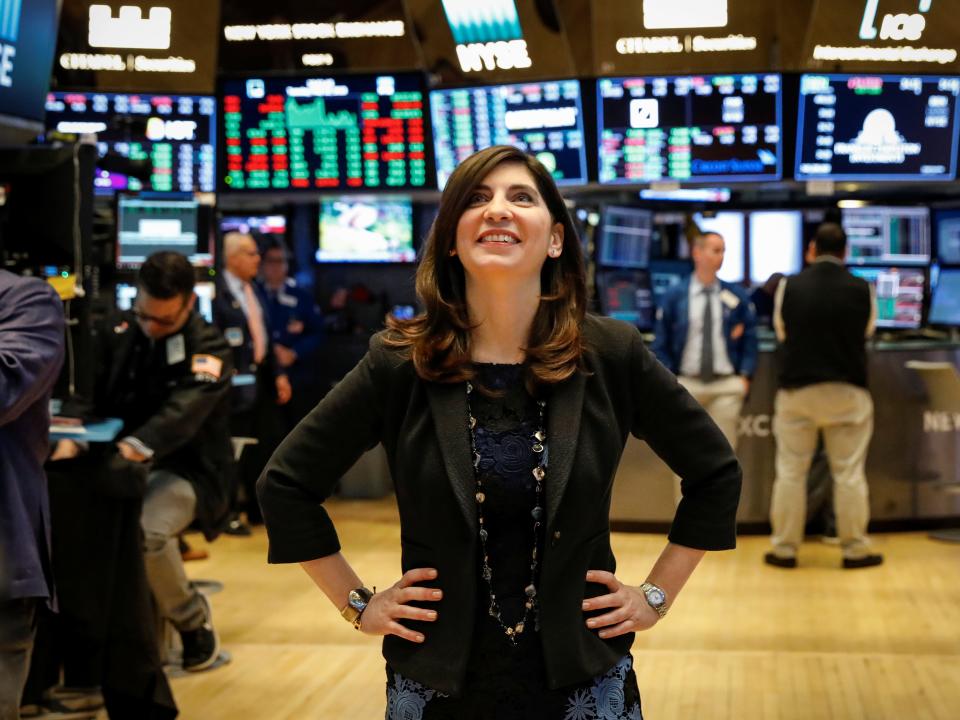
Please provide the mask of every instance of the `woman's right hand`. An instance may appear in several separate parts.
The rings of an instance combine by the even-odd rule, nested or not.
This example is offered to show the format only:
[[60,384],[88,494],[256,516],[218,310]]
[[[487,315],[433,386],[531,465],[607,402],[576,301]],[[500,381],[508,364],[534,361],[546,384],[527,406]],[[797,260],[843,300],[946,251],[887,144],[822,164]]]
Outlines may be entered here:
[[397,621],[403,619],[432,622],[438,618],[435,610],[416,607],[406,604],[412,601],[436,602],[442,598],[442,590],[417,586],[416,583],[435,579],[438,574],[435,568],[414,568],[405,573],[399,581],[386,590],[375,593],[368,603],[361,616],[360,630],[366,634],[383,636],[391,634],[412,642],[421,643],[425,640],[423,634],[407,628]]

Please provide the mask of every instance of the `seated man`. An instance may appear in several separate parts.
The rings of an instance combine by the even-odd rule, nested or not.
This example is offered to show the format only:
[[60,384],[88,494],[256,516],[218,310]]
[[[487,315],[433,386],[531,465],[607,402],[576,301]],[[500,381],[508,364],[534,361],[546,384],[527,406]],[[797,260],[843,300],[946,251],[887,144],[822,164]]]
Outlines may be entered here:
[[[189,584],[178,547],[178,535],[196,519],[209,540],[214,538],[226,514],[231,452],[228,397],[233,369],[230,349],[221,334],[194,311],[194,271],[185,257],[175,252],[159,252],[149,257],[140,271],[135,309],[105,319],[95,334],[95,373],[92,406],[83,414],[121,418],[124,422],[117,448],[125,460],[150,464],[141,518],[147,576],[155,599],[163,615],[178,629],[183,643],[183,669],[202,670],[215,663],[220,650],[207,599]],[[57,448],[56,458],[68,457],[77,453],[76,445],[64,440]]]

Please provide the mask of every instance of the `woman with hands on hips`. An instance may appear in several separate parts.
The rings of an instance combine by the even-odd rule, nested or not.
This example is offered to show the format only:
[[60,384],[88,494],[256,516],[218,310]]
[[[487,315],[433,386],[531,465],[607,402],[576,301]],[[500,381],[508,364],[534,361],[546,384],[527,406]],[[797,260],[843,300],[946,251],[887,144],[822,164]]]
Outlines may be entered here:
[[[496,146],[478,152],[459,165],[447,183],[417,271],[416,287],[424,312],[411,320],[388,319],[388,329],[372,338],[367,355],[282,442],[259,480],[258,491],[270,540],[269,562],[298,562],[348,621],[364,633],[383,636],[389,719],[642,718],[631,648],[635,632],[649,629],[665,615],[706,550],[733,549],[741,472],[731,447],[704,411],[646,349],[635,326],[587,314],[583,252],[566,207],[552,177],[537,160],[512,147]],[[369,591],[341,553],[337,534],[322,504],[359,455],[378,443],[384,444],[396,492],[401,526],[402,578],[387,589]],[[613,479],[629,433],[646,441],[682,480],[682,493],[666,546],[645,581],[618,577],[610,544],[609,513]]]

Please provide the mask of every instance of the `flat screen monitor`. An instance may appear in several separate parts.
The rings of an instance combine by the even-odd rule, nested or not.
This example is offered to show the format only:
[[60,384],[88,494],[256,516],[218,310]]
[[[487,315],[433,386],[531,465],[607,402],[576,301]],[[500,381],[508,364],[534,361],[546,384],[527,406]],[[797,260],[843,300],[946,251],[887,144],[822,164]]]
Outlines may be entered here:
[[149,178],[146,182],[115,169],[98,168],[94,186],[100,194],[108,194],[118,190],[191,193],[215,191],[216,145],[216,100],[208,96],[132,94],[83,92],[54,92],[47,95],[45,124],[48,130],[74,134],[95,134],[100,158],[110,153],[149,164]]
[[369,199],[350,196],[336,199],[323,199],[320,204],[319,231],[319,248],[316,255],[317,262],[414,262],[416,258],[413,242],[412,202],[408,199],[403,200]]
[[649,263],[651,244],[653,213],[649,211],[635,208],[608,206],[603,213],[599,245],[599,265],[606,266],[633,268],[646,268]]
[[782,177],[781,128],[781,76],[776,74],[668,77],[604,78],[597,81],[598,95],[599,177],[601,183],[643,183],[659,181],[718,182],[778,180]]
[[752,284],[763,284],[775,273],[786,275],[794,274],[802,270],[803,256],[803,219],[801,211],[754,211],[748,215],[750,246],[750,276]]
[[847,236],[847,264],[905,265],[924,265],[930,262],[931,251],[930,213],[927,207],[890,207],[872,206],[859,208],[847,208],[842,211],[842,224]]
[[[213,322],[213,301],[215,297],[215,284],[211,282],[197,282],[194,287],[194,293],[197,297],[195,308],[208,324]],[[118,310],[131,310],[136,297],[138,289],[136,284],[118,283],[116,287],[116,306]]]
[[940,263],[951,265],[960,265],[960,209],[935,211],[934,215],[936,234],[937,257]]
[[44,98],[50,83],[51,71],[57,38],[60,0],[1,0],[0,5],[0,144],[17,144],[27,142],[43,130]]
[[476,151],[492,145],[504,144],[514,146],[536,156],[551,173],[558,184],[585,184],[587,180],[583,119],[579,80],[566,80],[431,91],[430,97],[438,186],[442,189],[456,166]]
[[417,74],[326,76],[288,78],[271,77],[230,80],[223,82],[222,116],[225,159],[221,174],[224,189],[235,191],[282,190],[379,190],[425,188],[428,184],[423,77]]
[[797,131],[796,178],[802,180],[823,179],[846,180],[953,180],[956,174],[958,124],[956,116],[960,84],[960,77],[856,75],[802,75],[800,82],[800,104]]
[[238,232],[244,234],[250,234],[257,238],[276,238],[283,239],[286,234],[286,218],[282,215],[238,215],[236,216],[225,216],[220,219],[219,226],[221,235],[231,232]]
[[174,251],[185,255],[195,267],[213,267],[214,261],[208,233],[201,218],[206,213],[195,200],[167,200],[147,199],[120,195],[118,203],[116,264],[119,269],[138,269],[151,254],[161,251]]
[[693,217],[695,223],[702,233],[712,232],[720,234],[724,238],[725,244],[725,254],[723,263],[718,273],[719,279],[732,283],[739,283],[744,280],[745,250],[745,236],[746,224],[744,212],[719,212],[709,217],[697,212]]
[[928,320],[930,324],[956,327],[960,326],[960,268],[945,268],[938,271],[936,281],[933,285]]
[[916,329],[921,326],[923,305],[925,294],[925,273],[923,269],[904,267],[880,267],[854,266],[849,269],[852,274],[869,282],[875,290],[878,310],[876,327],[880,328],[897,329]]
[[655,309],[649,273],[644,270],[622,271],[616,269],[597,272],[597,285],[601,311],[605,315],[628,322],[643,330],[653,329]]
[[682,284],[692,273],[693,268],[691,262],[684,260],[655,259],[650,262],[649,269],[655,305],[661,307],[667,294],[674,288]]

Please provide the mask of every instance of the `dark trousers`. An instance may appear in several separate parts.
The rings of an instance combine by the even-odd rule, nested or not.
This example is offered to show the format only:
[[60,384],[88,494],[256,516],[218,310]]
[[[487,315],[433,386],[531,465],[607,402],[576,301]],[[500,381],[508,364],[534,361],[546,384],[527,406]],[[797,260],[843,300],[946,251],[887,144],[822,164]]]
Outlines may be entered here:
[[36,627],[35,623],[36,609],[40,601],[37,597],[0,601],[0,720],[18,720],[21,697],[28,672]]
[[251,407],[232,413],[230,423],[232,436],[256,438],[258,444],[245,446],[235,466],[235,475],[233,479],[230,506],[232,512],[246,511],[250,523],[257,524],[262,523],[262,516],[256,496],[256,482],[275,449],[284,436],[282,415],[276,401],[276,395],[272,379],[262,372],[258,378],[256,399]]

